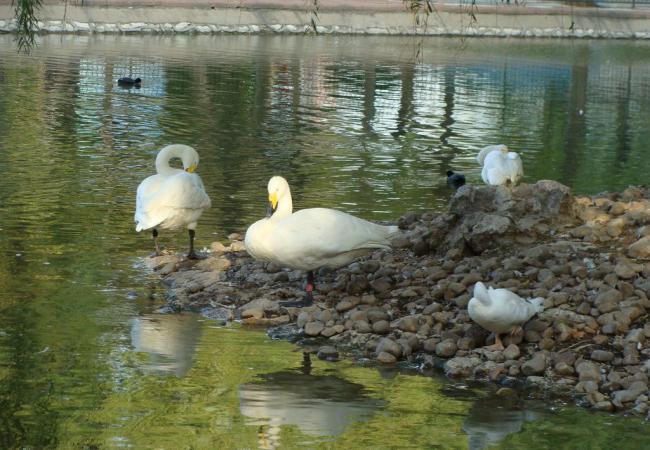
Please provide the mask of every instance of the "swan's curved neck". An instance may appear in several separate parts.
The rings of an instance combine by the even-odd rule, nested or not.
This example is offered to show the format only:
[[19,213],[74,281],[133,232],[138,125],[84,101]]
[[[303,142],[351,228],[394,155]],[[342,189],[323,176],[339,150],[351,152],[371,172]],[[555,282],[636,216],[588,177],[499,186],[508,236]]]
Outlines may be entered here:
[[182,172],[182,170],[170,167],[169,162],[171,159],[177,157],[182,159],[184,147],[180,146],[171,145],[164,148],[158,153],[155,164],[157,173],[163,175],[170,175],[178,172]]
[[291,193],[288,187],[287,188],[283,195],[278,199],[278,203],[277,208],[274,214],[273,213],[273,218],[277,219],[281,219],[288,216],[292,214],[292,198]]

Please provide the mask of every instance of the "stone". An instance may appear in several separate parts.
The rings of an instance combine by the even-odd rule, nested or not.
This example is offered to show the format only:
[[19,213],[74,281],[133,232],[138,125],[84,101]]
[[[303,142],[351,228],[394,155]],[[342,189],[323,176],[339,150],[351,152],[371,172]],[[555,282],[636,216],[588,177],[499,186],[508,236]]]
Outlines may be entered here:
[[581,361],[576,367],[576,371],[578,372],[580,381],[588,381],[590,380],[599,383],[601,382],[601,378],[600,369],[598,365],[592,362],[588,361]]
[[339,359],[339,354],[335,347],[331,346],[323,346],[319,348],[317,353],[317,357],[322,360],[335,361]]
[[595,350],[591,353],[590,358],[593,360],[601,362],[608,362],[613,360],[615,355],[611,352],[602,350]]
[[527,361],[521,366],[521,370],[523,374],[527,376],[534,375],[538,375],[543,374],[546,368],[547,362],[546,355],[542,352],[537,352],[531,359]]
[[371,327],[366,321],[362,320],[359,320],[354,322],[353,327],[357,332],[362,333],[369,333],[373,332]]
[[645,260],[650,259],[650,236],[645,236],[629,246],[628,249],[628,254],[632,257]]
[[382,338],[378,345],[377,344],[376,353],[378,354],[382,352],[390,353],[391,354],[398,358],[402,355],[402,349],[400,345],[394,341],[388,338]]
[[261,319],[264,315],[264,310],[260,308],[251,308],[253,309],[249,309],[242,311],[241,316],[243,319],[250,318]]
[[312,321],[314,322],[310,322],[305,325],[304,330],[305,334],[309,336],[318,336],[324,328],[324,324],[322,322],[318,321]]
[[554,368],[556,373],[561,376],[572,376],[575,372],[572,366],[571,366],[564,362],[560,362],[556,364]]
[[624,279],[629,279],[635,277],[643,268],[638,264],[633,264],[628,261],[620,261],[615,267],[615,272],[618,277]]
[[305,311],[301,311],[296,320],[296,323],[299,328],[303,328],[311,319],[311,315],[309,312]]
[[383,351],[378,353],[377,357],[377,361],[382,364],[388,365],[392,365],[396,363],[397,359],[394,355]]
[[449,377],[456,378],[466,378],[470,376],[473,372],[474,368],[478,366],[481,362],[479,358],[475,357],[454,357],[445,362],[444,367],[445,374]]
[[457,350],[457,346],[453,339],[446,339],[436,345],[435,350],[437,356],[444,357],[449,357],[454,356]]
[[390,325],[388,321],[384,320],[381,320],[376,322],[372,323],[372,331],[377,334],[388,334],[390,331]]
[[387,291],[391,290],[393,285],[390,279],[386,277],[383,277],[378,279],[373,280],[370,284],[370,286],[376,293],[380,294]]
[[410,316],[406,316],[399,319],[395,321],[390,325],[401,330],[414,333],[418,331],[419,325],[419,315],[412,315]]
[[514,344],[510,344],[503,352],[504,357],[509,360],[515,360],[519,358],[521,353],[519,348],[518,346]]
[[390,317],[387,312],[381,309],[371,309],[366,312],[366,316],[369,322],[373,323],[381,321],[387,321],[391,318]]
[[618,304],[622,299],[622,294],[615,289],[610,289],[605,291],[598,294],[595,299],[594,302],[595,305],[601,313],[607,313],[612,311],[618,308]]

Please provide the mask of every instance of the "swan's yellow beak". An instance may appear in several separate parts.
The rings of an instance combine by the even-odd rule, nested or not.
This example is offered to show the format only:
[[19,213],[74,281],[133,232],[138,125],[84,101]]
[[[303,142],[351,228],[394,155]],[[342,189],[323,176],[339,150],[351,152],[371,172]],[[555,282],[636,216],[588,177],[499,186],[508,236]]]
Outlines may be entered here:
[[271,204],[273,210],[275,210],[277,206],[278,201],[277,196],[276,192],[269,194],[269,201]]
[[189,173],[193,173],[196,170],[197,166],[196,164],[192,164],[192,165],[185,169],[185,171]]

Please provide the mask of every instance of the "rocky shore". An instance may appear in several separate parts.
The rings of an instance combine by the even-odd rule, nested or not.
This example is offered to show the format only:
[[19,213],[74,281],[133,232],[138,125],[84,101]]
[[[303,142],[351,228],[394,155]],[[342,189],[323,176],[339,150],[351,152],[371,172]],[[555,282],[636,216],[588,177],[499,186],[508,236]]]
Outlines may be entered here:
[[[240,320],[244,325],[268,327],[271,335],[320,345],[318,357],[335,361],[340,353],[352,353],[387,365],[405,361],[426,370],[442,370],[448,377],[496,382],[504,393],[519,385],[553,395],[568,396],[587,407],[607,411],[624,411],[650,418],[650,405],[648,388],[650,325],[647,320],[650,303],[650,190],[632,186],[623,192],[575,198],[567,187],[552,181],[541,181],[516,187],[462,186],[451,199],[447,213],[406,214],[398,220],[403,235],[393,241],[393,251],[380,251],[336,271],[321,270],[316,277],[315,306],[302,309],[279,307],[277,301],[302,297],[303,273],[252,260],[247,254],[240,235],[231,235],[229,246],[214,242],[208,257],[196,263],[172,254],[148,259],[148,263],[168,285],[170,309],[192,309],[218,320]],[[476,281],[511,290],[523,297],[545,297],[544,311],[524,325],[524,334],[505,338],[505,351],[488,351],[482,347],[493,342],[489,333],[470,320],[466,308]]]

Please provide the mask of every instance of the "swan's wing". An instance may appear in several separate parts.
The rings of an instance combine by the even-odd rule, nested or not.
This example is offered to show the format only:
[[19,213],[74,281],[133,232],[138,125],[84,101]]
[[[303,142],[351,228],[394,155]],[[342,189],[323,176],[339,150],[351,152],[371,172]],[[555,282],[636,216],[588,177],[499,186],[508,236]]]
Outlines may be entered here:
[[493,293],[493,298],[499,306],[500,314],[507,318],[510,323],[521,325],[530,319],[535,314],[534,307],[525,300],[514,293],[506,289],[495,289]]
[[198,175],[182,172],[166,178],[157,195],[159,204],[166,207],[181,209],[205,209],[211,207],[211,202],[205,191],[204,186],[201,179]]
[[345,254],[361,254],[368,249],[379,248],[389,248],[392,236],[398,232],[397,227],[378,225],[342,212],[330,209],[320,208],[314,208],[299,211],[282,220],[277,223],[272,233],[268,236],[277,252],[296,260],[310,261],[310,265]]
[[153,175],[142,181],[138,187],[136,193],[136,207],[134,217],[136,224],[136,230],[139,231],[150,228],[157,225],[161,221],[155,221],[158,219],[151,217],[152,209],[152,198],[159,190],[165,178],[160,175]]
[[496,186],[505,184],[508,179],[507,175],[501,167],[491,167],[486,169],[486,175],[485,179],[487,184]]
[[482,148],[479,152],[476,158],[479,165],[484,166],[487,155],[495,151],[499,153],[505,148],[507,151],[507,146],[503,144],[499,144],[495,145],[489,145]]

